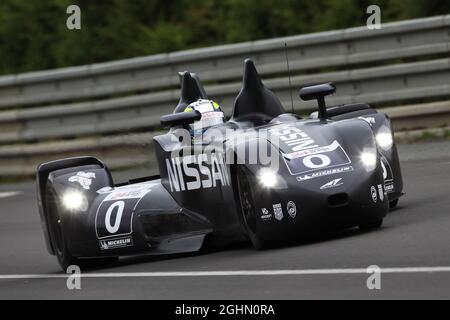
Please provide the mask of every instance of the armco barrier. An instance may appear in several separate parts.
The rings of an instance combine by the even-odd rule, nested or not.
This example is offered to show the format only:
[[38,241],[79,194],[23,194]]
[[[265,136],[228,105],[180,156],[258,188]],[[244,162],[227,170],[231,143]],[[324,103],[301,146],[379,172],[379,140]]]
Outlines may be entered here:
[[[0,143],[10,143],[60,138],[65,137],[94,135],[146,130],[157,127],[161,115],[171,112],[178,98],[178,89],[154,94],[138,95],[121,98],[46,107],[19,110],[0,113],[0,125],[10,128],[0,136]],[[327,99],[330,105],[358,102],[378,103],[431,97],[450,96],[450,58],[427,61],[328,73],[306,76],[292,77],[292,84],[294,88],[309,82],[333,81],[337,86],[338,90],[336,95]],[[206,91],[222,105],[225,111],[229,114],[235,97],[239,91],[241,83],[233,83],[225,85],[206,87]],[[288,78],[278,78],[265,81],[266,85],[276,92],[287,109],[290,107],[290,91]],[[302,103],[295,94],[294,106],[296,112],[304,113],[313,109],[313,103]]]
[[449,52],[450,37],[449,33],[450,15],[443,16],[385,24],[381,30],[369,30],[364,27],[251,42],[178,52],[153,56],[50,71],[35,72],[19,75],[0,77],[0,108],[9,108],[18,106],[38,104],[84,98],[88,99],[141,90],[153,90],[178,86],[177,71],[188,69],[194,70],[201,75],[204,81],[227,81],[239,79],[242,73],[241,64],[243,58],[250,55],[254,58],[262,74],[266,77],[286,71],[284,43],[288,44],[292,72],[328,67],[349,67],[356,64]]
[[[0,146],[0,177],[32,176],[36,168],[41,162],[53,159],[76,156],[82,154],[93,155],[105,160],[111,168],[116,169],[137,166],[144,166],[156,169],[156,164],[153,149],[152,138],[161,132],[129,134],[124,135],[53,142],[45,142],[34,144],[27,144]],[[450,101],[445,101],[425,104],[388,108],[383,109],[392,119],[400,141],[405,142],[419,139],[422,132],[429,132],[438,136],[450,131]]]

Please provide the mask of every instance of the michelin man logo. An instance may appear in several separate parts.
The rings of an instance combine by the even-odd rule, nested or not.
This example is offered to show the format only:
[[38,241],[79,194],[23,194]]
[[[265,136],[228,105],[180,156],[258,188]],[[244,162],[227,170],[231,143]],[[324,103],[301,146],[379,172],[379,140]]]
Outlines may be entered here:
[[74,176],[71,177],[67,180],[70,182],[76,182],[80,184],[85,190],[89,190],[91,185],[92,185],[92,179],[95,179],[95,173],[89,172],[81,172],[83,171],[79,172]]

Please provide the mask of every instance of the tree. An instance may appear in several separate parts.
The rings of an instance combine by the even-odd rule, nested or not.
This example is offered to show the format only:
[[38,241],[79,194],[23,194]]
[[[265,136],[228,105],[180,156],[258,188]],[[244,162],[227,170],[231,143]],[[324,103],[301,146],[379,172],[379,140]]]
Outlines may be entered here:
[[[131,1],[117,0],[51,0],[39,1],[17,0],[1,0],[0,5],[0,74],[16,73],[34,70],[71,66],[213,45],[270,38],[364,25],[367,18],[366,9],[369,4],[378,4],[382,10],[382,22],[384,22],[450,13],[450,2],[443,0],[169,0],[135,0]],[[71,3],[80,6],[82,14],[82,29],[78,31],[71,31],[66,28],[66,9]]]

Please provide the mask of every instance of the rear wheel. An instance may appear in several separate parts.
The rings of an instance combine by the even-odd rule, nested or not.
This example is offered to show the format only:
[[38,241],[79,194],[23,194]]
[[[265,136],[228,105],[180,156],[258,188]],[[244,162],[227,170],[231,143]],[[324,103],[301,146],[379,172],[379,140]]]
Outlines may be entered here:
[[249,170],[244,167],[237,167],[237,182],[238,186],[239,200],[241,211],[242,223],[247,235],[255,248],[258,250],[262,250],[269,247],[269,243],[261,234],[259,223],[254,200],[253,192],[251,186],[254,185],[254,178],[249,171]]
[[110,265],[118,261],[118,257],[89,259],[81,259],[72,255],[69,249],[67,241],[63,231],[63,225],[64,221],[61,217],[57,202],[55,193],[51,191],[48,194],[48,217],[50,237],[58,262],[65,273],[69,266],[74,265],[78,266],[81,268],[93,268]]
[[397,199],[390,202],[390,209],[393,209],[397,207],[399,200],[400,199]]
[[363,231],[368,231],[380,228],[381,227],[383,223],[383,219],[380,220],[366,224],[363,224],[359,226],[360,230]]

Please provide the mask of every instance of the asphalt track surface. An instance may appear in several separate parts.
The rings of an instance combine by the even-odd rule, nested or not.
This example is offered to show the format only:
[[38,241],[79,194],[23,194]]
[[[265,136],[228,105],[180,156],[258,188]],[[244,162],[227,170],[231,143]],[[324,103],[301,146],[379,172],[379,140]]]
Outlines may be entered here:
[[[33,183],[0,186],[0,299],[240,299],[450,299],[450,141],[399,146],[407,195],[401,199],[399,207],[386,218],[384,226],[380,230],[364,233],[354,229],[286,247],[259,252],[246,245],[207,253],[168,257],[123,259],[114,267],[94,271],[93,277],[81,279],[81,290],[68,290],[55,258],[49,255],[46,251],[36,206],[35,187]],[[363,270],[372,264],[383,268],[400,268],[394,273],[381,273],[381,290],[368,290],[366,283],[368,276]],[[37,275],[44,278],[35,279],[27,278],[21,279],[16,275]],[[426,267],[418,271],[406,268]],[[119,179],[130,174],[121,172]],[[115,276],[105,278],[104,272]],[[429,268],[444,267],[441,271]]]

